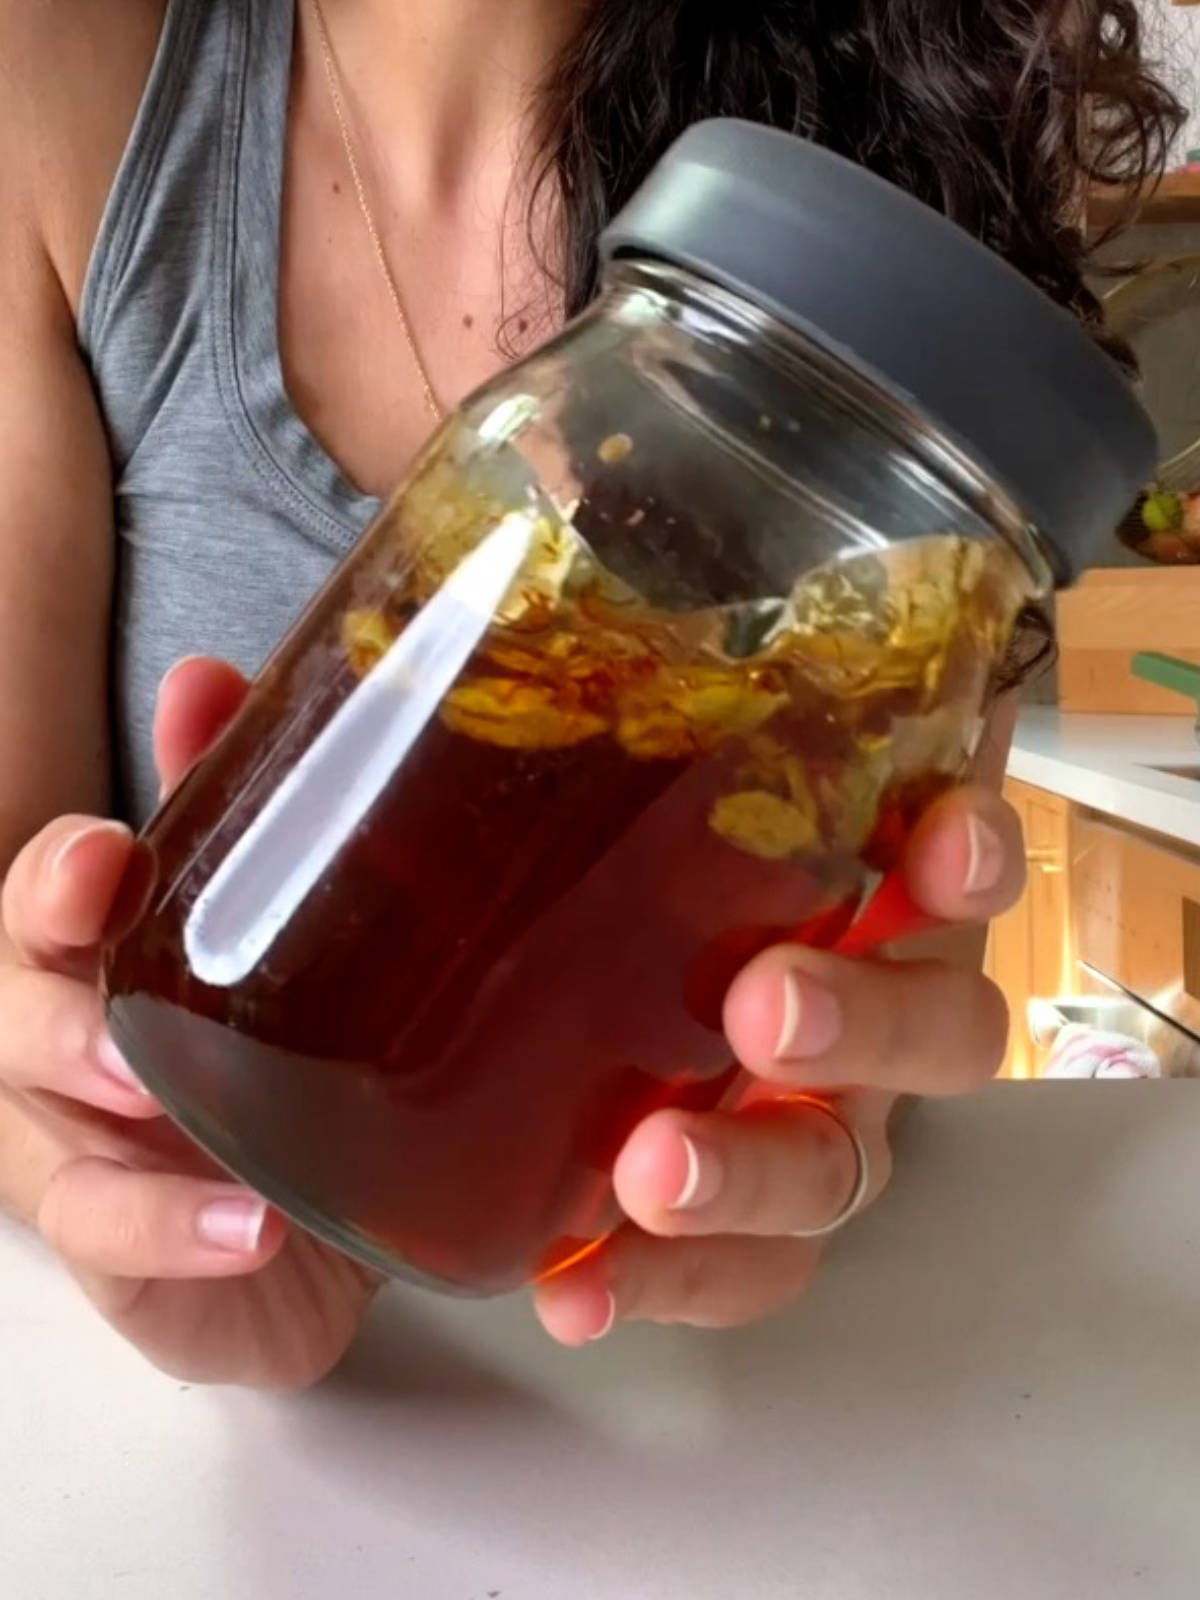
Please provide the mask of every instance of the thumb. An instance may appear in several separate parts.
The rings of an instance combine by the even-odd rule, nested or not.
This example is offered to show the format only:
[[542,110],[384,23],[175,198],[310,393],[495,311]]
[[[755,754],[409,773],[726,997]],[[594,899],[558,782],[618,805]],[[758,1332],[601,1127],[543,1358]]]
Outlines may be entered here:
[[213,658],[191,657],[179,661],[165,676],[160,686],[154,722],[154,750],[156,764],[164,794],[175,788],[197,760],[202,757],[240,708],[249,687],[244,677],[230,664]]

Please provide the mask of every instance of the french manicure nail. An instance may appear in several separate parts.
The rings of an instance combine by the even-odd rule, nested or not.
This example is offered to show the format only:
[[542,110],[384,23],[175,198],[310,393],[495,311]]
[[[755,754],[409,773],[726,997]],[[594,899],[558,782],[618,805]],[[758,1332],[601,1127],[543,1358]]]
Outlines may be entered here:
[[840,1002],[835,994],[805,975],[789,972],[783,978],[783,1014],[774,1059],[778,1061],[803,1061],[824,1055],[837,1042],[842,1030],[842,1016]]
[[103,1031],[96,1044],[94,1054],[96,1063],[102,1073],[123,1088],[147,1096],[148,1092],[119,1050],[108,1032]]
[[985,893],[995,888],[1004,874],[1005,852],[1000,838],[991,827],[976,816],[970,815],[967,822],[969,853],[963,891],[968,895]]
[[51,879],[62,872],[72,854],[84,843],[108,835],[128,840],[132,838],[132,830],[124,823],[114,820],[100,820],[87,825],[70,835],[59,845],[50,862],[49,872]]
[[723,1183],[723,1174],[719,1160],[713,1152],[701,1149],[688,1135],[681,1135],[681,1141],[685,1152],[687,1164],[685,1180],[680,1192],[670,1209],[674,1211],[696,1210],[708,1206],[717,1196]]
[[596,1343],[602,1341],[612,1332],[617,1320],[617,1307],[614,1294],[610,1290],[606,1296],[607,1314],[602,1324],[597,1331],[590,1335],[588,1343]]
[[268,1213],[266,1203],[254,1196],[232,1196],[211,1202],[199,1211],[196,1218],[196,1232],[202,1243],[233,1254],[249,1255],[257,1250]]

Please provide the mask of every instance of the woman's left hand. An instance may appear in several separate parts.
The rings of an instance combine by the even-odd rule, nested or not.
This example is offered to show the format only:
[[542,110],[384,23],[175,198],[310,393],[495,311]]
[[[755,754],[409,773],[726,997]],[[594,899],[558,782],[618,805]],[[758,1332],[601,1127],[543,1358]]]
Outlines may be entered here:
[[[540,1287],[538,1312],[547,1331],[568,1346],[601,1339],[617,1321],[644,1320],[719,1328],[747,1322],[780,1308],[803,1293],[817,1268],[825,1238],[813,1237],[845,1217],[856,1196],[868,1205],[891,1176],[888,1121],[898,1095],[949,1095],[977,1088],[995,1075],[1004,1054],[1008,1018],[1004,998],[982,972],[941,962],[849,959],[802,947],[778,947],[760,956],[736,980],[724,1008],[730,1049],[754,1077],[754,1089],[736,1113],[660,1112],[637,1128],[618,1159],[615,1176],[618,1199],[629,1222],[598,1255]],[[928,811],[911,839],[905,866],[909,892],[922,909],[947,923],[982,924],[1015,902],[1024,882],[1024,856],[1017,817],[995,792],[968,787],[945,796]]]

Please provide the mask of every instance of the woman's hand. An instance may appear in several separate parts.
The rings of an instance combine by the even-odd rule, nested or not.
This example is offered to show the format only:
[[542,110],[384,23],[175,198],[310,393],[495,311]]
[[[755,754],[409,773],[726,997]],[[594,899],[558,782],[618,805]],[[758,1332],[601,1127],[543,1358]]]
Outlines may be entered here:
[[[884,1188],[890,1174],[888,1119],[899,1094],[942,1095],[972,1090],[992,1078],[1002,1060],[1007,1032],[1007,1007],[997,988],[977,970],[933,961],[850,960],[803,947],[781,947],[759,956],[737,979],[725,1003],[726,1029],[733,1053],[752,1073],[755,1087],[737,1114],[658,1113],[635,1130],[616,1163],[616,1190],[629,1223],[597,1256],[540,1287],[537,1308],[547,1331],[568,1345],[602,1338],[617,1321],[638,1320],[728,1328],[776,1310],[802,1294],[817,1268],[824,1240],[807,1237],[842,1218],[858,1187],[861,1160],[853,1140],[829,1113],[797,1097],[817,1095],[856,1131],[866,1158],[868,1203]],[[911,839],[905,866],[910,894],[924,910],[949,923],[981,924],[1016,901],[1024,880],[1024,855],[1016,816],[992,790],[974,787],[949,794],[930,809]]]
[[[67,816],[52,823],[19,854],[4,884],[3,921],[9,947],[0,969],[0,1201],[37,1227],[104,1316],[161,1368],[192,1380],[290,1387],[314,1382],[345,1353],[376,1286],[365,1271],[286,1224],[254,1195],[225,1180],[163,1116],[120,1059],[106,1032],[97,986],[99,947],[132,846],[128,829],[92,818]],[[165,787],[176,782],[239,705],[246,688],[241,677],[215,662],[184,662],[164,681],[156,725],[156,754]]]

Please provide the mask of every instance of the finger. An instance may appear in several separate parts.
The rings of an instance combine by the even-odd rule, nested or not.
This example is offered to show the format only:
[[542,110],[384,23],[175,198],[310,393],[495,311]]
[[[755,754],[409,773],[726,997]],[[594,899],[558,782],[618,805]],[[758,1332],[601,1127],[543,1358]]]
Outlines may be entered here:
[[820,1257],[820,1245],[814,1241],[773,1238],[723,1238],[662,1240],[631,1229],[617,1236],[603,1254],[539,1287],[534,1305],[545,1330],[559,1342],[574,1348],[604,1338],[618,1322],[639,1320],[683,1324],[710,1329],[727,1328],[754,1321],[793,1302],[808,1289]]
[[257,1196],[233,1185],[162,1174],[133,1171],[117,1163],[96,1158],[83,1158],[61,1167],[48,1186],[38,1212],[38,1227],[52,1248],[79,1274],[136,1279],[216,1278],[243,1275],[258,1270],[278,1252],[286,1235],[285,1224]]
[[1015,904],[1024,888],[1026,861],[1018,816],[996,792],[983,787],[970,787],[948,792],[931,806],[915,828],[906,851],[905,866],[910,892],[922,908],[940,920],[951,922],[984,922]]
[[81,956],[91,957],[103,936],[133,852],[132,832],[121,823],[82,816],[57,818],[28,843],[14,860],[4,883],[2,908],[5,931],[22,959],[33,964],[78,969]]
[[154,747],[156,763],[164,792],[170,792],[209,748],[243,704],[248,686],[244,677],[230,664],[212,658],[190,657],[178,662],[165,676],[160,686],[154,721]]
[[[825,1228],[845,1214],[861,1183],[860,1156],[855,1142],[833,1115],[809,1104],[776,1100],[759,1103],[736,1115],[699,1115],[667,1111],[652,1116],[634,1132],[618,1159],[614,1173],[616,1193],[624,1213],[644,1231],[662,1237],[707,1235],[792,1236]],[[839,1107],[838,1116],[854,1116],[865,1154],[869,1184],[863,1203],[881,1190],[890,1174],[883,1109],[866,1118],[866,1108]]]
[[980,973],[937,962],[889,963],[851,960],[797,946],[781,946],[760,955],[735,980],[725,1001],[725,1029],[738,1059],[756,1076],[786,1087],[873,1087],[892,1093],[943,1095],[969,1091],[992,1079],[1003,1059],[1008,1029],[1008,1010],[1000,990]]
[[0,968],[0,1013],[6,1020],[0,1035],[0,1081],[21,1091],[45,1091],[129,1118],[149,1118],[162,1114],[158,1102],[144,1089],[115,1046],[106,1027],[100,997],[93,987],[58,974],[6,966]]

